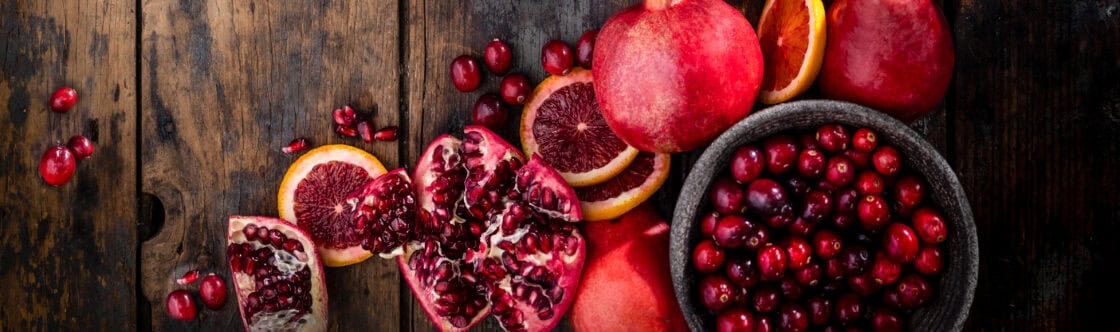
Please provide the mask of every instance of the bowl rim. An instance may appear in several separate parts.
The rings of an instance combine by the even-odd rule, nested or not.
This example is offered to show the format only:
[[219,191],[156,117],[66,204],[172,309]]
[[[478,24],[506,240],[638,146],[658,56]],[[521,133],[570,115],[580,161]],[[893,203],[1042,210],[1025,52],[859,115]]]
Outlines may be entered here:
[[[707,199],[705,193],[715,177],[716,171],[726,164],[734,148],[789,129],[811,127],[826,123],[839,123],[872,128],[885,137],[905,155],[904,160],[926,178],[930,188],[926,196],[941,207],[947,223],[952,225],[950,239],[957,243],[945,246],[946,250],[955,251],[954,258],[941,276],[944,282],[953,271],[961,276],[964,285],[942,285],[935,295],[940,299],[947,295],[955,305],[944,309],[945,315],[927,318],[924,307],[908,323],[917,330],[936,330],[926,325],[915,327],[916,322],[939,322],[940,330],[947,328],[954,331],[962,330],[971,309],[978,278],[979,252],[974,218],[966,195],[954,170],[933,146],[906,124],[884,113],[853,103],[831,100],[803,100],[775,105],[755,112],[737,123],[723,133],[706,148],[690,169],[683,185],[673,213],[670,242],[670,262],[675,294],[690,329],[694,331],[705,330],[704,314],[698,313],[691,298],[692,280],[688,266],[691,259],[691,244],[699,235],[695,226],[700,207]],[[931,175],[938,176],[939,181],[930,181]],[[949,206],[957,207],[950,212]]]

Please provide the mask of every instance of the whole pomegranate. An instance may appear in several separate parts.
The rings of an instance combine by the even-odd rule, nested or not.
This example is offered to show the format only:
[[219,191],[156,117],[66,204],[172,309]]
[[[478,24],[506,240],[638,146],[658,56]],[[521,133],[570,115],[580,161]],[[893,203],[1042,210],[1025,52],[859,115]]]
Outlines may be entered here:
[[763,61],[757,37],[750,24],[739,11],[720,0],[647,0],[617,13],[607,21],[597,37],[593,58],[594,88],[605,119],[614,132],[627,143],[643,151],[671,153],[691,150],[706,144],[732,125],[749,114],[759,91],[763,72]]
[[859,103],[887,113],[905,122],[912,122],[933,110],[946,94],[952,76],[954,63],[954,47],[945,17],[931,0],[837,0],[830,6],[827,17],[827,44],[819,80],[821,91],[826,97]]
[[584,225],[588,249],[587,263],[572,310],[571,318],[575,331],[598,331],[608,327],[624,327],[639,331],[685,331],[687,327],[674,294],[669,268],[664,259],[669,245],[669,226],[651,205],[644,204],[613,221],[590,223]]

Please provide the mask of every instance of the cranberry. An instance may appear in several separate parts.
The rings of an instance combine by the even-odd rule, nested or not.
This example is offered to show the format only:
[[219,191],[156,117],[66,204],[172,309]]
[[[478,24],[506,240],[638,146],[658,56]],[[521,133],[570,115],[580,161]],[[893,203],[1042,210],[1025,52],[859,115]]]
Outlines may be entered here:
[[881,174],[889,177],[897,174],[901,166],[901,160],[899,152],[894,148],[890,146],[882,146],[875,150],[872,156],[872,163],[875,169]]
[[810,149],[821,150],[821,146],[819,145],[817,141],[815,132],[806,132],[798,137],[798,142],[801,149]]
[[843,213],[856,212],[861,196],[857,190],[853,188],[849,188],[843,189],[834,192],[835,210],[838,213]]
[[759,176],[765,168],[767,164],[763,152],[757,146],[747,145],[738,148],[732,158],[730,166],[730,171],[733,178],[741,184],[745,184],[753,180]]
[[581,35],[577,41],[576,50],[576,56],[578,64],[587,69],[592,69],[593,53],[595,42],[597,38],[598,30],[593,29],[585,32]]
[[763,280],[777,280],[785,273],[787,266],[787,259],[785,251],[781,248],[773,245],[767,245],[758,250],[758,256],[756,261],[759,266],[760,274]]
[[730,249],[742,247],[752,229],[755,228],[753,223],[744,217],[737,215],[728,215],[721,218],[717,223],[715,228],[713,237],[716,244],[721,247]]
[[771,286],[765,286],[757,289],[754,293],[752,301],[755,311],[761,313],[765,313],[775,310],[779,303],[781,294],[779,290]]
[[902,267],[899,263],[892,261],[885,253],[881,252],[877,254],[872,267],[871,275],[879,284],[890,285],[896,282],[901,277]]
[[784,298],[793,301],[798,299],[802,296],[803,290],[801,285],[794,277],[790,276],[786,276],[781,278],[779,282],[779,287]]
[[798,157],[798,147],[791,137],[783,135],[779,135],[770,137],[764,141],[763,146],[766,155],[767,169],[770,173],[777,174],[782,174],[793,169]]
[[373,133],[373,140],[378,141],[393,141],[397,139],[398,135],[398,126],[387,126],[380,129]]
[[702,273],[711,273],[717,271],[721,268],[726,258],[723,250],[716,246],[712,240],[705,239],[698,244],[694,249],[693,256],[693,261],[695,269]]
[[833,216],[832,222],[837,228],[842,229],[846,229],[858,223],[858,219],[853,212],[846,212],[842,213],[839,213]]
[[924,197],[925,186],[924,181],[917,177],[912,175],[907,175],[899,178],[895,184],[894,197],[896,202],[902,207],[906,209],[912,209],[920,204]]
[[809,178],[817,178],[824,174],[826,160],[824,155],[821,151],[814,149],[805,149],[799,154],[797,164],[798,172],[802,177]]
[[369,143],[373,141],[372,132],[372,126],[369,121],[365,120],[359,120],[356,126],[356,129],[363,142]]
[[795,236],[806,237],[811,235],[816,227],[816,223],[802,218],[798,218],[788,227],[790,234]]
[[488,93],[479,97],[474,106],[473,111],[473,120],[474,124],[485,126],[493,130],[498,130],[505,125],[509,115],[508,107],[497,94],[492,93]]
[[827,279],[822,282],[820,289],[821,293],[832,298],[836,298],[840,294],[847,291],[847,283],[845,279],[841,278],[835,279]]
[[794,221],[793,209],[783,209],[781,213],[771,216],[767,218],[767,225],[775,229],[785,228]]
[[77,160],[83,160],[91,156],[94,152],[94,147],[92,142],[84,136],[80,135],[74,135],[68,142],[68,147],[72,152]]
[[810,324],[818,326],[825,325],[829,320],[832,313],[832,301],[829,299],[822,296],[815,296],[808,299],[806,303],[808,310],[810,320]]
[[899,263],[907,263],[911,262],[915,259],[920,248],[919,241],[912,228],[905,224],[896,222],[888,226],[883,238],[883,249],[889,258]]
[[818,284],[822,274],[823,273],[820,264],[814,262],[807,265],[806,266],[794,271],[793,276],[799,284],[808,287],[812,287]]
[[806,266],[811,262],[812,254],[812,249],[809,243],[802,238],[798,237],[792,237],[785,241],[785,249],[788,259],[788,265],[790,269],[799,269]]
[[847,130],[844,126],[837,124],[827,124],[818,128],[816,135],[817,140],[821,147],[826,151],[837,153],[848,148],[847,147],[849,138]]
[[924,243],[935,244],[945,241],[947,234],[947,230],[941,215],[935,210],[931,208],[920,208],[913,213],[912,220],[912,224],[918,236]]
[[719,214],[715,212],[707,214],[702,218],[700,223],[702,235],[706,238],[712,238],[714,235],[716,226],[720,218]]
[[512,66],[512,53],[510,47],[502,40],[495,38],[485,46],[483,54],[484,62],[491,72],[500,75],[502,75],[508,72]]
[[846,267],[845,262],[839,257],[825,260],[825,275],[830,279],[834,280],[838,280],[842,278],[847,275]]
[[856,179],[855,184],[856,189],[863,195],[882,195],[884,186],[882,177],[874,171],[866,170],[861,172]]
[[713,183],[709,193],[709,197],[715,210],[719,213],[724,215],[744,212],[744,195],[743,191],[735,181],[725,176],[719,178]]
[[70,110],[74,106],[75,106],[78,100],[78,95],[76,90],[68,86],[64,86],[56,90],[53,94],[50,100],[50,105],[53,111],[60,113],[64,113]]
[[904,327],[903,322],[903,318],[892,310],[888,308],[878,308],[874,313],[872,317],[872,323],[871,325],[874,332],[898,332],[903,331]]
[[839,254],[843,246],[840,236],[834,232],[826,229],[824,229],[817,232],[813,235],[813,249],[817,256],[823,260],[831,259],[832,258]]
[[762,316],[756,318],[755,326],[756,326],[753,332],[771,332],[776,330],[773,322],[770,317]]
[[855,170],[851,160],[843,156],[835,156],[829,159],[825,175],[827,182],[839,188],[847,186],[852,183],[855,177]]
[[926,275],[933,275],[939,273],[942,269],[942,261],[940,249],[934,246],[926,246],[921,249],[913,263],[915,270]]
[[852,163],[857,171],[862,170],[868,169],[871,165],[871,154],[867,152],[858,151],[854,150],[846,150],[843,152],[843,156],[847,157]]
[[787,178],[785,182],[786,186],[793,195],[800,196],[805,196],[813,189],[807,181],[803,178],[794,176]]
[[227,289],[225,281],[219,276],[215,274],[210,274],[203,278],[200,284],[199,289],[200,298],[206,307],[215,310],[221,309],[225,305],[227,297]]
[[860,274],[862,275],[853,276],[848,279],[850,289],[862,296],[870,296],[879,290],[882,285],[876,282],[873,277],[868,274]]
[[738,286],[743,287],[754,287],[759,281],[760,277],[759,272],[752,258],[744,256],[730,259],[727,263],[726,268],[726,273],[729,281]]
[[61,145],[57,145],[49,148],[45,151],[40,160],[39,167],[39,172],[42,179],[50,186],[60,186],[65,184],[71,179],[75,172],[76,166],[76,161],[71,150],[65,146]]
[[477,62],[474,58],[468,55],[461,55],[453,60],[450,67],[450,73],[452,82],[456,89],[462,92],[470,92],[476,90],[479,86],[481,82],[481,71]]
[[784,188],[776,182],[770,179],[761,178],[752,181],[748,187],[746,194],[750,207],[764,216],[772,216],[781,213],[783,208],[788,205],[787,196]]
[[707,308],[713,311],[717,312],[723,309],[734,300],[735,294],[735,287],[725,278],[721,275],[717,274],[712,274],[705,277],[701,280],[700,287],[702,301]]
[[852,146],[854,150],[869,153],[875,149],[877,144],[877,140],[875,132],[868,128],[861,128],[856,130],[852,139]]
[[812,190],[805,197],[801,214],[801,218],[811,222],[816,222],[822,220],[826,217],[831,214],[833,208],[830,195],[824,191],[818,190]]
[[901,309],[902,308],[901,297],[899,292],[897,286],[895,287],[888,287],[884,289],[882,298],[882,302],[888,306]]
[[499,90],[503,101],[509,104],[518,106],[523,105],[526,103],[532,92],[532,87],[529,81],[524,75],[518,74],[512,74],[502,79]]
[[838,298],[835,304],[834,310],[835,318],[842,323],[849,323],[857,321],[861,317],[863,309],[863,305],[859,296],[854,293],[849,293]]
[[906,309],[912,309],[923,305],[928,302],[932,295],[932,290],[928,282],[918,274],[910,274],[900,279],[896,288],[897,289],[901,306]]
[[298,138],[294,139],[286,146],[281,149],[282,152],[286,154],[291,154],[300,152],[306,149],[310,144],[309,140],[303,136]]
[[846,247],[841,253],[840,258],[842,262],[847,276],[854,276],[863,274],[867,272],[871,265],[871,255],[867,248],[860,245],[852,245]]
[[889,222],[890,218],[890,213],[888,205],[881,197],[874,195],[866,195],[860,202],[858,206],[858,214],[860,222],[864,229],[871,231],[879,230]]
[[805,309],[798,305],[793,303],[786,303],[779,311],[779,326],[782,331],[795,332],[799,332],[807,330],[809,325],[809,320],[808,315]]
[[545,71],[553,75],[561,76],[567,74],[573,66],[573,55],[570,46],[561,40],[551,40],[543,46],[541,53],[541,62]]
[[754,328],[755,317],[746,307],[732,307],[719,314],[716,321],[716,332],[751,332]]
[[753,227],[748,234],[743,246],[748,249],[752,250],[756,250],[770,243],[771,236],[769,228],[763,227]]
[[171,318],[182,321],[190,321],[195,319],[198,311],[197,306],[192,296],[187,290],[180,289],[171,292],[168,295],[165,302],[167,313]]

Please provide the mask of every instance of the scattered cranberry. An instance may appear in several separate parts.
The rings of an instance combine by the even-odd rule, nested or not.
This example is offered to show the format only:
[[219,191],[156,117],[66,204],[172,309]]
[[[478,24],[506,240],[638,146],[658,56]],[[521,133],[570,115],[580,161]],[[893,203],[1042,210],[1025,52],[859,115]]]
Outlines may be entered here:
[[509,46],[503,41],[497,38],[495,38],[485,46],[483,54],[484,62],[490,71],[498,75],[503,75],[509,71],[512,66],[512,52]]
[[860,274],[862,275],[852,276],[848,278],[849,288],[853,291],[862,296],[869,296],[879,291],[879,290],[882,285],[876,282],[873,277],[867,274]]
[[191,270],[184,273],[180,278],[176,279],[176,283],[179,285],[185,285],[192,284],[197,281],[200,274],[198,270]]
[[863,306],[859,297],[858,294],[850,293],[842,296],[837,300],[834,308],[835,318],[841,322],[854,322],[859,319],[862,314]]
[[865,170],[858,175],[855,184],[856,189],[863,195],[881,195],[884,189],[884,185],[882,177],[874,171],[869,170]]
[[819,127],[816,134],[817,141],[824,150],[829,152],[836,153],[847,149],[849,136],[848,135],[847,130],[844,126],[836,124],[827,124]]
[[174,319],[182,321],[190,321],[195,319],[197,315],[197,307],[193,298],[187,290],[180,289],[171,292],[168,295],[165,303],[168,315]]
[[346,137],[355,137],[358,135],[357,131],[355,127],[351,126],[336,125],[335,128],[336,133]]
[[779,310],[779,326],[782,331],[799,332],[807,330],[809,326],[809,319],[806,310],[797,304],[787,303]]
[[701,221],[701,231],[702,235],[706,238],[712,238],[714,235],[716,226],[720,218],[720,214],[713,212],[704,216]]
[[53,111],[60,113],[64,113],[70,110],[74,106],[75,106],[78,100],[78,95],[76,90],[70,87],[65,86],[56,90],[53,94],[50,100],[50,105]]
[[80,135],[74,135],[68,142],[68,147],[72,152],[78,161],[88,158],[94,153],[94,147],[92,142],[84,136]]
[[827,182],[837,187],[844,187],[852,183],[855,177],[855,170],[851,160],[843,156],[835,156],[829,159],[825,174]]
[[903,308],[909,309],[916,308],[926,303],[932,295],[932,291],[927,281],[918,274],[911,274],[902,278],[898,283],[897,288],[899,296],[899,301]]
[[884,235],[883,242],[883,249],[890,259],[903,264],[912,262],[916,257],[919,250],[919,241],[912,228],[902,223],[891,223],[888,227]]
[[351,107],[346,105],[339,109],[335,109],[332,113],[332,117],[336,125],[348,127],[353,126],[356,120],[357,116],[356,111]]
[[356,129],[360,137],[363,141],[367,143],[371,143],[373,139],[372,135],[372,131],[370,122],[366,120],[361,120],[356,124]]
[[744,307],[733,307],[721,312],[717,318],[716,328],[717,332],[751,332],[754,328],[755,319],[752,313]]
[[570,71],[573,66],[573,55],[570,46],[560,40],[551,40],[543,46],[541,53],[541,63],[546,72],[559,76],[565,75]]
[[823,272],[820,264],[814,262],[794,271],[794,277],[799,284],[803,286],[810,287],[816,286],[821,278]]
[[879,308],[874,313],[872,317],[872,329],[876,332],[899,332],[904,330],[902,317],[888,308]]
[[502,100],[509,104],[519,106],[525,104],[532,93],[532,87],[529,81],[524,75],[518,74],[513,74],[503,78],[500,84],[500,91]]
[[227,289],[225,281],[219,276],[214,274],[210,274],[205,277],[202,280],[199,287],[199,294],[202,301],[206,307],[215,310],[221,309],[225,305],[227,296]]
[[901,167],[901,160],[899,152],[894,148],[890,146],[881,146],[872,154],[872,162],[875,169],[881,174],[889,177],[895,175]]
[[866,128],[859,128],[855,133],[852,139],[852,148],[857,151],[870,153],[877,147],[877,139],[873,130]]
[[752,258],[744,256],[742,257],[732,258],[727,262],[726,269],[726,273],[729,281],[738,286],[743,287],[754,287],[759,281],[760,277],[759,272]]
[[817,178],[824,174],[826,160],[824,155],[821,151],[814,149],[803,149],[799,155],[797,164],[799,176],[800,175],[805,178]]
[[726,258],[723,250],[716,246],[712,240],[702,240],[695,248],[693,254],[693,261],[695,269],[702,273],[711,273],[717,271],[721,268]]
[[771,173],[777,175],[783,174],[793,169],[798,157],[798,148],[794,141],[791,137],[784,135],[777,135],[766,139],[763,144],[763,149],[765,152],[765,158],[767,162],[767,170]]
[[872,267],[871,275],[879,284],[888,285],[894,284],[900,277],[902,272],[902,265],[890,259],[883,253],[877,254]]
[[939,273],[942,269],[942,261],[940,249],[934,246],[926,246],[921,249],[913,263],[915,270],[924,275],[933,275]]
[[759,266],[760,274],[763,280],[778,280],[785,273],[787,266],[787,256],[785,252],[782,248],[772,245],[768,245],[758,250],[758,256],[756,261]]
[[924,181],[917,177],[912,175],[899,177],[895,184],[894,197],[896,202],[903,208],[908,210],[916,207],[920,204],[924,197],[925,187]]
[[738,215],[728,215],[721,218],[717,223],[715,228],[713,237],[716,245],[724,248],[731,249],[742,247],[747,238],[752,228],[754,228],[752,223],[747,219]]
[[874,231],[880,229],[888,223],[890,219],[890,213],[888,205],[881,197],[873,195],[867,195],[861,200],[858,206],[858,213],[859,219],[865,230]]
[[724,215],[738,213],[742,213],[745,207],[744,202],[744,194],[741,188],[735,181],[728,177],[721,177],[715,181],[710,190],[709,197],[716,212]]
[[62,145],[58,145],[49,148],[45,151],[40,160],[39,167],[39,172],[42,179],[50,186],[60,186],[65,184],[71,179],[75,172],[76,166],[76,161],[74,155],[70,149]]
[[756,250],[770,243],[771,238],[769,229],[765,227],[753,227],[748,234],[746,240],[743,245],[746,248],[750,250]]
[[947,231],[945,224],[941,216],[937,211],[930,208],[920,208],[913,213],[912,220],[912,224],[918,236],[924,243],[933,244],[941,243],[946,239]]
[[741,184],[745,184],[750,182],[759,176],[763,171],[767,165],[763,151],[756,146],[750,145],[738,148],[732,158],[730,166],[730,171],[734,179]]
[[481,83],[481,71],[477,62],[474,58],[468,55],[461,55],[453,60],[450,67],[450,73],[452,82],[456,89],[462,92],[471,92],[477,89]]
[[701,280],[700,287],[702,301],[707,308],[717,312],[723,309],[732,302],[735,296],[735,288],[727,279],[720,275],[716,274],[712,274],[705,277]]
[[509,113],[508,106],[504,103],[498,95],[492,93],[488,93],[479,97],[474,106],[473,111],[473,124],[482,125],[493,130],[498,130],[505,126]]
[[839,235],[827,229],[825,230],[821,230],[815,233],[813,239],[813,245],[814,251],[821,260],[827,260],[832,258],[839,254],[843,247],[843,243]]
[[579,65],[587,69],[592,69],[593,51],[595,42],[597,38],[598,30],[589,30],[582,34],[578,40],[576,48],[577,57],[577,61]]
[[754,294],[752,303],[756,311],[760,313],[766,313],[776,309],[780,301],[781,294],[779,290],[771,286],[765,286],[757,289],[757,290]]
[[812,254],[812,249],[809,243],[802,238],[796,237],[791,237],[786,242],[785,249],[788,259],[788,264],[789,268],[794,270],[802,268],[806,266],[811,262]]
[[294,139],[287,145],[280,150],[286,154],[292,154],[300,152],[308,148],[310,144],[308,139],[303,137],[298,138]]
[[764,178],[760,178],[751,182],[747,190],[747,200],[751,208],[766,216],[772,216],[782,212],[783,207],[788,207],[787,195],[784,188],[776,182],[772,180]]
[[388,126],[376,131],[373,135],[373,139],[377,141],[395,141],[398,137],[398,126]]
[[831,200],[831,196],[826,192],[819,190],[812,190],[805,197],[801,214],[801,218],[811,222],[818,222],[831,214],[833,207]]

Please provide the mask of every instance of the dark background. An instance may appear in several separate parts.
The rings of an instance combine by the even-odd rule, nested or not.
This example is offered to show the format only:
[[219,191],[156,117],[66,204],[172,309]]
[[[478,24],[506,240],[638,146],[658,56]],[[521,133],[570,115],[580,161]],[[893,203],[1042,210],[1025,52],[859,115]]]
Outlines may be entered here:
[[[317,144],[345,142],[370,150],[390,167],[411,163],[428,141],[440,133],[459,130],[469,119],[469,107],[481,92],[496,90],[498,78],[487,77],[478,93],[460,94],[449,85],[446,66],[457,54],[476,54],[492,37],[503,37],[515,48],[515,70],[541,80],[537,51],[548,39],[561,38],[572,44],[584,30],[601,25],[611,13],[633,1],[446,1],[442,0],[304,1],[255,1],[121,0],[75,1],[0,0],[0,330],[241,329],[233,300],[221,312],[206,311],[190,325],[167,320],[162,304],[176,277],[193,268],[224,273],[224,228],[228,214],[275,214],[275,189],[292,158],[277,151],[295,136],[308,136]],[[975,213],[981,256],[979,283],[967,330],[1116,330],[1120,223],[1120,64],[1120,1],[939,0],[951,27],[956,48],[955,78],[941,108],[913,126],[932,142],[958,173]],[[332,329],[431,330],[431,326],[399,278],[395,264],[375,258],[355,266],[328,271]],[[80,133],[94,139],[98,149],[92,159],[82,162],[73,181],[62,188],[46,187],[36,174],[39,155],[49,146]],[[330,129],[329,110],[346,103],[374,112],[378,127],[397,123],[404,131],[400,142],[368,144],[339,138]],[[62,84],[76,87],[82,97],[76,109],[62,115],[48,111],[49,93]],[[668,209],[694,154],[675,157],[674,175],[654,201]],[[763,1],[732,1],[755,23]],[[517,121],[510,121],[505,137],[514,138]]]

